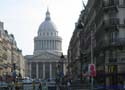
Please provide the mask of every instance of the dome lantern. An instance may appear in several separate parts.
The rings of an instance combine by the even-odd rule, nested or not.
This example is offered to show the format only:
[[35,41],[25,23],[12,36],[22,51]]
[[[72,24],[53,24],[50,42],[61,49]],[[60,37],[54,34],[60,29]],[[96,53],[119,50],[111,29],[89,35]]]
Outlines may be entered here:
[[46,15],[46,19],[44,20],[50,20],[51,18],[50,17],[50,13],[48,9],[47,10]]

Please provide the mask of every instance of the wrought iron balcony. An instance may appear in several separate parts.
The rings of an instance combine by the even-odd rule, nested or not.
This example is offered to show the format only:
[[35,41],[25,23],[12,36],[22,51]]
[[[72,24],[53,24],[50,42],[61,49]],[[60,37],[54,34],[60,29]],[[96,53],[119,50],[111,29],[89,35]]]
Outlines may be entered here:
[[104,0],[103,0],[103,4],[104,10],[107,10],[105,11],[110,10],[118,10],[117,6],[119,5],[119,0],[112,0],[114,1],[106,0],[108,1]]
[[125,45],[125,38],[117,38],[115,39],[111,40],[113,41],[105,40],[105,41],[103,45],[106,44],[108,46],[120,46]]
[[104,20],[104,24],[106,28],[110,28],[115,27],[120,24],[120,19],[118,18],[110,18],[106,20]]
[[108,6],[119,5],[119,0],[103,0],[103,6]]
[[95,49],[99,49],[97,50],[101,49],[108,48],[116,47],[123,46],[125,45],[125,38],[115,38],[117,39],[109,40],[111,39],[107,40],[100,40],[100,42],[97,42]]

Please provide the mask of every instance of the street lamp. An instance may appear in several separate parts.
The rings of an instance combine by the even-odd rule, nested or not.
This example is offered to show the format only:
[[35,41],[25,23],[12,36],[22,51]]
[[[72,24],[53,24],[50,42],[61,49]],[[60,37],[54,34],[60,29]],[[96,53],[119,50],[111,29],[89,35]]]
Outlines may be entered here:
[[60,61],[59,62],[61,67],[59,68],[62,70],[60,70],[64,75],[64,55],[62,54],[60,58]]
[[60,61],[59,59],[58,64],[57,69],[58,67],[57,72],[57,73],[59,77],[59,82],[61,83],[64,76],[64,58],[65,60],[63,53],[60,57]]

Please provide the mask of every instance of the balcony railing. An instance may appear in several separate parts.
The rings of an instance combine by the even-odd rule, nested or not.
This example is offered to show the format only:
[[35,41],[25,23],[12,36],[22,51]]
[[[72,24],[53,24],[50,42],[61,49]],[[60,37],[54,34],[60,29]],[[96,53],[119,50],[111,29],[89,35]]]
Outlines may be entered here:
[[110,45],[111,46],[118,46],[125,45],[125,38],[117,38],[115,39],[111,40],[113,41],[105,40],[103,46],[105,43],[108,47]]
[[120,24],[120,19],[118,18],[108,18],[110,19],[104,20],[104,25],[107,27],[115,26]]
[[116,11],[117,13],[118,10],[119,0],[115,0],[111,2],[110,0],[106,0],[108,1],[104,1],[103,6],[103,8],[105,12],[110,11]]
[[99,43],[98,41],[95,48],[98,49],[107,47],[120,46],[124,46],[125,44],[125,38],[115,38],[117,39],[109,40],[111,39],[107,40],[101,40]]
[[104,0],[103,1],[103,6],[106,7],[114,6],[119,5],[119,0],[106,0],[108,1]]

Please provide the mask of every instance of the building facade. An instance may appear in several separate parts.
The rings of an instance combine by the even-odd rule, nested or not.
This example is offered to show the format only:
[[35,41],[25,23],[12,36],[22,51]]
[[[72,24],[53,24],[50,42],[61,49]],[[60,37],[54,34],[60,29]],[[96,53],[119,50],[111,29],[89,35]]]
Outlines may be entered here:
[[56,78],[57,70],[58,60],[59,62],[62,51],[62,39],[59,35],[58,37],[58,32],[55,25],[52,21],[51,19],[49,10],[47,10],[46,15],[45,21],[41,23],[38,30],[38,34],[34,39],[34,54],[32,55],[28,55],[24,57],[27,59],[28,68],[27,73],[28,71],[27,76],[29,76],[30,78],[45,79]]
[[20,72],[21,76],[22,75],[23,78],[25,74],[24,72],[25,68],[24,67],[25,65],[24,60],[25,62],[23,55],[22,56],[22,51],[17,47],[15,39],[13,34],[8,34],[7,30],[4,29],[4,23],[2,22],[0,22],[0,76],[3,76],[1,77],[9,75],[12,76],[13,70],[14,72],[13,64],[17,65],[16,66],[16,72],[18,76]]
[[[96,77],[94,77],[94,85],[97,86],[116,86],[116,88],[119,84],[124,85],[125,83],[124,74],[125,74],[124,70],[125,60],[124,62],[125,50],[125,6],[125,1],[123,0],[88,0],[88,2],[85,8],[82,12],[80,16],[80,21],[77,23],[82,24],[83,24],[82,33],[80,33],[81,39],[80,48],[82,51],[82,56],[81,54],[82,62],[82,68],[83,74],[88,73],[88,67],[90,63],[94,63],[96,67]],[[87,76],[83,76],[84,80],[88,77]],[[99,78],[102,77],[103,75],[103,78]]]
[[77,23],[75,25],[75,29],[73,33],[72,37],[69,44],[68,51],[68,55],[67,59],[68,57],[68,62],[69,66],[67,67],[68,71],[68,73],[67,73],[70,79],[71,77],[73,80],[77,80],[79,78],[80,80],[81,70],[81,66],[80,51],[81,51],[80,48],[80,37],[81,39],[80,34],[82,29],[82,25],[81,25]]

